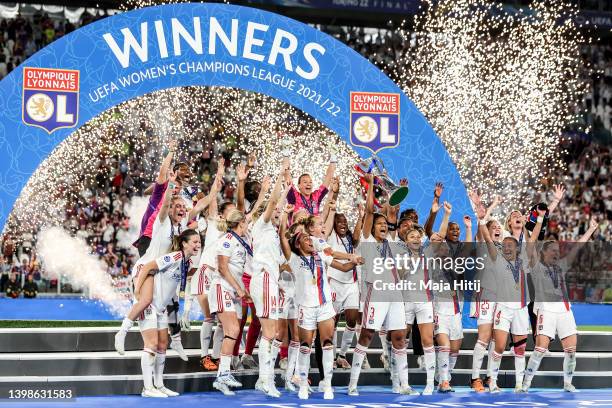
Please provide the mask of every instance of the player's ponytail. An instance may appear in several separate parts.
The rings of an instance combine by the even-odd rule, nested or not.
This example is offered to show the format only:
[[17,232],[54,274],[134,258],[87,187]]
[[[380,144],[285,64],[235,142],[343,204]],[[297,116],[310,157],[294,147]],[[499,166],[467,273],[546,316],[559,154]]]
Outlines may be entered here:
[[218,231],[226,232],[237,227],[245,218],[244,214],[240,211],[236,209],[232,209],[226,218],[219,219],[217,225]]
[[182,245],[183,247],[183,243],[188,242],[191,237],[195,235],[199,235],[198,232],[192,229],[185,229],[180,235],[176,236],[173,237],[173,243],[172,241],[171,251],[175,252],[177,251],[181,251],[183,250]]

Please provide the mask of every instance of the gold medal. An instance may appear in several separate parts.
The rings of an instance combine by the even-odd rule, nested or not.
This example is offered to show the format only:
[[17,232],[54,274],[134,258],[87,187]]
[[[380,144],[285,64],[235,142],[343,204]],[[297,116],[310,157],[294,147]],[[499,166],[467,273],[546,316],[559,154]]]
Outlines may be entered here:
[[311,281],[312,285],[316,285],[316,279],[313,277]]
[[519,282],[515,283],[515,288],[518,292],[519,288],[519,283],[517,283]]

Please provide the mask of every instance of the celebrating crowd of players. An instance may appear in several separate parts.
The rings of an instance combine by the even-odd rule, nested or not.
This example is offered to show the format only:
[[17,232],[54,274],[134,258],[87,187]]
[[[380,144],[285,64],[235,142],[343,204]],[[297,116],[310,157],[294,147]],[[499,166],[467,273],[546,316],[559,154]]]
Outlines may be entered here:
[[[162,379],[168,345],[187,361],[181,342],[181,328],[189,327],[189,311],[193,298],[199,303],[205,318],[200,331],[202,368],[218,372],[213,387],[230,396],[241,384],[231,373],[235,367],[260,368],[256,389],[276,398],[281,395],[276,387],[274,366],[283,347],[287,354],[282,365],[285,388],[306,400],[313,391],[308,380],[311,350],[315,346],[321,379],[318,390],[327,399],[333,399],[332,377],[335,367],[351,369],[348,395],[357,395],[360,370],[368,367],[367,350],[376,332],[382,341],[384,362],[390,373],[394,393],[417,395],[408,382],[407,337],[412,330],[424,353],[420,361],[428,376],[423,395],[432,395],[437,380],[439,392],[451,392],[451,376],[462,342],[463,291],[450,284],[462,280],[463,268],[431,267],[424,259],[481,256],[487,266],[476,273],[481,286],[471,299],[470,315],[478,320],[478,340],[474,348],[471,388],[476,392],[486,391],[480,373],[484,356],[488,354],[486,387],[492,393],[501,391],[496,383],[502,356],[510,333],[516,374],[516,392],[527,392],[551,339],[558,335],[564,348],[564,389],[571,392],[576,359],[576,326],[567,295],[564,273],[579,249],[575,245],[563,259],[557,241],[537,242],[546,216],[554,211],[565,193],[562,186],[555,187],[555,199],[547,209],[538,207],[531,232],[526,229],[527,218],[519,211],[512,211],[503,225],[491,216],[499,200],[486,208],[477,192],[469,194],[478,220],[475,234],[470,216],[463,216],[463,226],[449,221],[452,204],[440,201],[444,186],[436,184],[431,211],[424,227],[419,226],[417,212],[379,204],[374,194],[374,176],[365,173],[366,200],[351,231],[346,216],[335,211],[340,182],[334,175],[336,164],[332,155],[322,185],[315,189],[310,174],[300,175],[295,186],[289,158],[284,158],[275,177],[261,180],[258,199],[251,204],[245,198],[245,185],[256,160],[252,156],[237,168],[237,202],[217,202],[217,192],[222,189],[225,166],[222,159],[207,197],[191,186],[189,164],[173,162],[176,145],[171,143],[151,192],[137,245],[141,257],[133,268],[134,303],[115,338],[115,349],[123,355],[126,333],[137,320],[144,342],[141,360],[145,397],[165,397],[179,395],[165,386]],[[534,352],[526,365],[525,350],[531,313],[536,320]],[[252,317],[242,360],[237,354],[249,309]],[[335,326],[342,313],[347,323],[339,344],[335,344]],[[412,260],[413,270],[389,261],[400,255]],[[449,282],[448,288],[436,291],[421,282]],[[580,241],[587,242],[598,225],[594,220]],[[394,284],[402,290],[379,290],[375,282]],[[445,213],[438,231],[432,231],[438,211]],[[178,297],[186,293],[185,309],[180,317]],[[251,355],[260,331],[257,365]],[[536,289],[530,312],[528,282]],[[351,365],[345,357],[357,336]],[[414,286],[398,284],[413,281]]]

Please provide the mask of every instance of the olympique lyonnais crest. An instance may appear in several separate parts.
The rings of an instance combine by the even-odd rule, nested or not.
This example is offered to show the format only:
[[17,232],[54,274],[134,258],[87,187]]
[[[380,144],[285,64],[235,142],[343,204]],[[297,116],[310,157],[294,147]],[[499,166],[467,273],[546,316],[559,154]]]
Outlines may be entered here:
[[53,69],[26,67],[24,69],[23,88],[22,115],[24,123],[45,129],[49,134],[60,128],[74,127],[78,121],[79,97],[79,80],[80,72],[76,70]]
[[367,148],[375,153],[383,149],[398,146],[400,137],[399,132],[400,95],[391,93],[351,92],[350,95],[351,100],[350,121],[350,138],[351,142],[354,146]]

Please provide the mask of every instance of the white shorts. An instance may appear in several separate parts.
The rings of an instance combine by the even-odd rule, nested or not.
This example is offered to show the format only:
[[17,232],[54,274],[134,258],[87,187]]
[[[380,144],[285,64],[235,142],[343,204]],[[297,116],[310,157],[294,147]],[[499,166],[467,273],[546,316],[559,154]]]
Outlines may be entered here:
[[417,324],[431,323],[434,321],[433,304],[432,302],[404,302],[405,314],[405,325],[412,325],[416,317]]
[[542,310],[538,310],[537,315],[536,335],[544,335],[548,337],[553,341],[558,333],[559,338],[562,339],[572,335],[577,334],[577,329],[574,316],[571,310],[563,312],[554,312]]
[[295,297],[285,297],[285,292],[279,292],[278,317],[279,319],[292,320],[297,319],[298,315],[297,305],[295,303]]
[[211,280],[207,265],[202,265],[198,271],[193,275],[191,285],[191,295],[198,296],[196,295],[208,294],[210,287]]
[[448,335],[450,340],[458,340],[463,339],[462,314],[446,315],[438,314],[434,316],[434,335],[444,334]]
[[165,308],[162,312],[158,312],[151,304],[139,315],[138,325],[141,332],[148,330],[154,329],[159,330],[168,330],[168,316]]
[[239,320],[241,318],[242,310],[242,306],[241,299],[238,298],[234,289],[228,289],[224,283],[218,279],[214,279],[211,283],[208,295],[208,301],[211,314],[229,312],[235,312]]
[[405,330],[406,328],[404,305],[404,302],[368,302],[364,305],[364,309],[362,319],[362,327],[373,330],[378,331],[385,327],[387,331],[398,330]]
[[528,313],[528,309],[526,306],[522,308],[518,309],[509,308],[498,303],[496,306],[494,314],[494,330],[499,330],[516,335],[527,335],[529,332],[530,322]]
[[333,279],[329,280],[330,285],[333,305],[337,314],[339,314],[345,310],[354,309],[358,309],[360,305],[359,298],[359,289],[357,283],[343,283]]
[[298,327],[308,330],[315,330],[318,323],[326,320],[333,319],[336,315],[333,306],[331,302],[327,302],[322,305],[313,307],[298,306]]
[[251,278],[249,288],[251,297],[253,300],[257,317],[278,320],[279,296],[278,283],[270,275],[268,271],[264,271]]
[[476,301],[472,301],[470,305],[470,316],[476,318],[477,318],[477,325],[486,324],[493,324],[494,310],[495,312],[496,302],[485,299],[479,299]]

